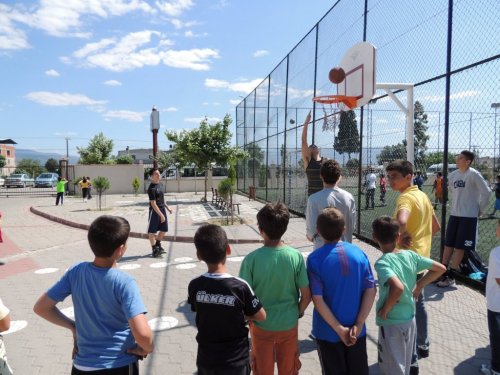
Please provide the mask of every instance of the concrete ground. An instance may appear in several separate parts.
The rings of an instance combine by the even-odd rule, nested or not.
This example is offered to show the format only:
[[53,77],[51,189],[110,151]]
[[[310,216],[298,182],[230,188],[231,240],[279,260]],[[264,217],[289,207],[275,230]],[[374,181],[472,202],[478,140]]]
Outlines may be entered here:
[[[123,215],[131,224],[133,232],[144,233],[147,220],[147,196],[114,195],[104,197],[104,211],[97,211],[95,199],[85,203],[79,198],[66,198],[64,206],[54,206],[54,198],[0,198],[0,210],[4,216],[2,226],[4,241],[0,246],[0,258],[8,263],[0,268],[0,297],[11,310],[12,323],[11,333],[4,334],[9,360],[16,374],[69,374],[71,366],[71,338],[68,332],[37,317],[31,310],[36,299],[61,277],[66,268],[75,262],[93,259],[86,238],[86,231],[49,220],[30,211],[31,207],[51,218],[75,224],[90,224],[99,214]],[[150,256],[151,248],[146,240],[131,237],[126,255],[118,266],[136,278],[149,311],[148,320],[162,317],[160,329],[155,336],[156,351],[141,363],[141,374],[195,374],[196,348],[194,315],[186,304],[187,286],[191,279],[206,271],[205,265],[197,261],[193,242],[164,242],[167,253],[164,259],[155,259]],[[480,364],[488,362],[490,357],[485,300],[483,295],[463,285],[445,289],[428,286],[429,325],[431,344],[430,357],[420,361],[420,374],[478,374]],[[170,236],[191,237],[198,227],[212,216],[220,217],[213,205],[204,205],[199,202],[200,194],[167,194],[167,200],[175,211],[169,218]],[[237,275],[242,257],[261,245],[254,217],[262,204],[237,195],[240,206],[240,215],[246,224],[225,227],[230,240],[245,239],[247,243],[232,244],[233,252],[227,263],[230,272]],[[300,324],[299,335],[302,365],[301,374],[321,374],[314,341],[309,337],[313,309],[311,304]],[[307,256],[313,247],[305,240],[305,221],[301,218],[292,218],[284,240]],[[368,333],[368,354],[371,374],[378,374],[376,341],[377,333],[373,309],[367,321]],[[370,245],[354,240],[366,252],[373,264],[381,253]],[[59,305],[71,316],[72,303],[70,298]]]

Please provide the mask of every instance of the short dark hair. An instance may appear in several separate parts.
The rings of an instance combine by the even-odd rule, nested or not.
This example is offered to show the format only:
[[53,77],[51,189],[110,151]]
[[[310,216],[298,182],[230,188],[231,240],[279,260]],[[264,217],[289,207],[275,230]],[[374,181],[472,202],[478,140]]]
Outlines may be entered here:
[[62,177],[60,176],[58,176],[58,181],[61,181],[62,179]]
[[382,244],[386,244],[395,243],[399,232],[399,222],[389,216],[382,216],[375,219],[372,223],[372,229],[373,235],[377,242]]
[[155,171],[159,171],[159,169],[157,168],[152,168],[149,172],[149,176],[152,176],[153,175]]
[[442,176],[442,172],[437,172],[437,176],[441,176],[440,177]]
[[467,160],[471,161],[471,164],[474,161],[475,155],[474,153],[468,150],[464,150],[459,153],[464,156]]
[[338,240],[341,238],[345,225],[345,220],[343,215],[340,210],[330,207],[322,210],[321,214],[317,217],[317,229],[320,235],[327,241],[333,242]]
[[413,175],[414,173],[413,169],[413,165],[411,162],[404,160],[397,160],[390,162],[386,168],[386,171],[395,171],[400,173],[404,177],[408,175]]
[[320,174],[324,182],[328,184],[335,184],[339,180],[342,171],[340,165],[337,161],[333,160],[327,160],[322,163],[320,170]]
[[126,244],[130,231],[130,224],[125,218],[117,216],[103,215],[94,220],[91,224],[88,233],[88,238],[89,244],[95,256],[107,258],[112,256],[113,252],[120,246]]
[[226,233],[220,226],[212,224],[207,224],[198,228],[194,237],[194,241],[199,257],[208,264],[215,264],[224,263],[226,256],[226,250],[228,245],[228,241]]
[[269,203],[262,207],[257,214],[257,220],[259,229],[263,231],[269,238],[271,240],[279,240],[283,235],[286,232],[289,221],[290,215],[289,211],[286,205],[280,202],[274,203]]

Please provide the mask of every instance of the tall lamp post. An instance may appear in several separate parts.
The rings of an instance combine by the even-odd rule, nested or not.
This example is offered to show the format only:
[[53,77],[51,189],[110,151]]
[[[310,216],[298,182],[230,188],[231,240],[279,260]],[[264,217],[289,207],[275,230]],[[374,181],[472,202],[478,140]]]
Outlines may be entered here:
[[[492,103],[490,107],[494,109],[494,142],[493,163],[493,174],[497,173],[496,172],[496,163],[497,157],[496,150],[497,130],[497,109],[500,108],[500,103]],[[500,160],[500,138],[499,140],[499,154],[498,156]]]
[[158,168],[157,156],[158,150],[158,131],[160,127],[159,112],[155,106],[153,106],[150,118],[150,124],[151,130],[153,134],[153,168],[156,169]]

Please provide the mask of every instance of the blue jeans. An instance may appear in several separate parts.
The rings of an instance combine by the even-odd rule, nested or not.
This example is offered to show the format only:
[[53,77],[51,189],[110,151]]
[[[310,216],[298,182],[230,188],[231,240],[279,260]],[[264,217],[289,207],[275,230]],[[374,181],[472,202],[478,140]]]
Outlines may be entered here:
[[[425,308],[425,286],[415,304],[416,308],[415,322],[416,320],[416,330],[414,350],[411,363],[412,367],[418,367],[418,359],[417,348],[420,346],[429,346],[428,333],[428,317],[427,312]],[[424,275],[422,274],[417,275],[417,281]]]
[[487,313],[491,352],[491,368],[493,371],[500,372],[500,312],[494,312],[488,309]]

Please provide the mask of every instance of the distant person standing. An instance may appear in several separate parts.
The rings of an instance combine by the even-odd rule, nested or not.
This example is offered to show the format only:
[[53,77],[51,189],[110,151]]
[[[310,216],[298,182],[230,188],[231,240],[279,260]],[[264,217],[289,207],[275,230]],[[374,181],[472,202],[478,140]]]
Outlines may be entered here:
[[166,212],[167,210],[171,215],[173,211],[172,211],[165,202],[163,188],[160,182],[159,184],[161,175],[158,169],[153,168],[150,172],[151,183],[147,189],[149,200],[148,236],[152,249],[152,257],[159,257],[166,251],[161,247],[161,242],[165,234],[168,230],[168,224]]
[[381,172],[379,181],[380,191],[380,199],[382,206],[386,206],[386,202],[385,197],[387,189],[386,190],[387,181],[386,183],[386,178],[384,173],[382,173]]
[[417,186],[420,191],[422,191],[423,181],[424,183],[422,175],[420,171],[417,171],[414,179],[413,184]]
[[92,194],[91,196],[92,189],[92,185],[91,180],[89,176],[87,176],[87,181],[89,185],[88,188],[87,198],[90,199],[88,200],[92,199]]
[[374,173],[372,168],[370,168],[365,180],[366,194],[365,209],[369,209],[370,204],[372,209],[374,209],[374,199],[376,187],[376,176]]
[[432,192],[433,191],[435,196],[434,209],[436,209],[438,204],[442,204],[443,202],[443,179],[442,174],[441,172],[437,172],[436,178],[433,184]]
[[323,159],[319,154],[319,150],[317,146],[313,144],[308,146],[307,138],[308,126],[311,119],[311,113],[310,111],[306,117],[303,127],[302,136],[302,158],[308,182],[308,197],[315,193],[323,189],[323,185],[322,181],[320,177],[320,170]]
[[442,280],[436,284],[440,287],[446,287],[456,284],[451,272],[456,272],[461,263],[464,256],[464,251],[475,251],[478,219],[486,211],[489,201],[491,191],[487,183],[478,171],[470,167],[475,157],[474,153],[465,149],[456,158],[456,164],[458,169],[450,173],[448,177],[448,187],[452,201],[452,205],[449,219],[446,231],[445,244],[442,262],[448,269]]
[[89,187],[89,182],[88,182],[86,177],[83,177],[83,178],[79,183],[80,188],[82,189],[82,193],[83,201],[87,203],[87,199]]
[[62,206],[63,204],[64,196],[66,185],[68,181],[64,178],[60,176],[59,175],[58,180],[56,187],[57,194],[56,201],[56,206],[60,204],[59,203],[60,201]]

